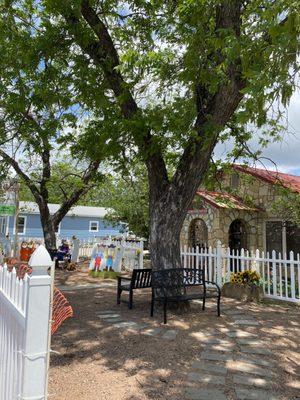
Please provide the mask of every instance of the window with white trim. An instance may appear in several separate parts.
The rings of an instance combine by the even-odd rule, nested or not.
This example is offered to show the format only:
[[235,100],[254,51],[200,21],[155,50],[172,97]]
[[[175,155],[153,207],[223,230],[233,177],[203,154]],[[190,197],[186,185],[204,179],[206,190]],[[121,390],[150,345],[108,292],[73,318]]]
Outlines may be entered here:
[[98,232],[99,230],[99,222],[97,221],[90,221],[89,226],[89,231],[92,232]]
[[24,216],[18,216],[17,227],[17,233],[23,235],[21,234],[25,234],[26,228],[26,217]]

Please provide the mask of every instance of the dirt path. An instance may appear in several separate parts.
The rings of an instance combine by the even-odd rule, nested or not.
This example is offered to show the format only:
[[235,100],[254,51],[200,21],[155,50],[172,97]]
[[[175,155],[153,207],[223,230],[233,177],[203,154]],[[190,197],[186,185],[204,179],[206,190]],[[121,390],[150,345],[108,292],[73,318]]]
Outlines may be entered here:
[[[250,396],[263,396],[262,399],[273,398],[287,400],[299,398],[300,362],[299,307],[282,304],[244,305],[227,299],[223,300],[223,317],[217,318],[214,304],[211,304],[205,312],[201,311],[200,304],[192,304],[190,312],[184,315],[177,315],[171,312],[167,326],[162,325],[162,313],[158,309],[153,320],[149,316],[150,292],[146,290],[135,295],[134,309],[129,311],[125,304],[117,306],[114,286],[96,289],[76,290],[65,292],[74,309],[74,318],[66,321],[53,338],[52,349],[60,354],[53,354],[51,358],[50,383],[49,388],[51,398],[62,400],[125,400],[164,399],[181,400],[186,399],[233,400],[259,398]],[[78,271],[74,276],[62,281],[71,285],[82,284],[82,280],[87,283],[95,283],[94,279],[84,277],[84,271]]]

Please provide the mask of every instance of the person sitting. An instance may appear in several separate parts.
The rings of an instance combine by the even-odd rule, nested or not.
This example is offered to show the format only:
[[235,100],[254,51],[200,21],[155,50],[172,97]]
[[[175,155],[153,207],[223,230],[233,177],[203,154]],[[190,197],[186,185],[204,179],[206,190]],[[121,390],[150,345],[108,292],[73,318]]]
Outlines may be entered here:
[[57,261],[70,261],[71,254],[70,252],[70,248],[68,243],[67,240],[63,239],[60,247],[59,248],[57,252]]

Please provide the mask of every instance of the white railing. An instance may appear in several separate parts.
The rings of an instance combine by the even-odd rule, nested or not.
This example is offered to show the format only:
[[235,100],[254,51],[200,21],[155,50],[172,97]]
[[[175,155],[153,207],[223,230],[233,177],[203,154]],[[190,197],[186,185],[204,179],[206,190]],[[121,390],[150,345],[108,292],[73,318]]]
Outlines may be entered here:
[[51,259],[44,246],[39,246],[32,256],[29,264],[33,271],[31,276],[25,275],[24,279],[19,279],[14,268],[10,273],[6,266],[0,266],[0,395],[0,400],[23,400],[30,399],[43,400],[47,399],[47,386],[48,362],[50,343],[50,313],[51,279],[47,272],[52,263]]
[[219,243],[216,248],[192,248],[184,247],[181,251],[182,263],[184,267],[204,268],[206,279],[217,283],[221,286],[230,280],[231,274],[235,272],[249,270],[247,269],[256,270],[260,274],[265,297],[295,302],[300,302],[300,254],[296,255],[292,252],[283,255],[274,251],[271,254],[258,251],[252,252],[243,250],[239,251],[230,250],[229,248],[225,248]]

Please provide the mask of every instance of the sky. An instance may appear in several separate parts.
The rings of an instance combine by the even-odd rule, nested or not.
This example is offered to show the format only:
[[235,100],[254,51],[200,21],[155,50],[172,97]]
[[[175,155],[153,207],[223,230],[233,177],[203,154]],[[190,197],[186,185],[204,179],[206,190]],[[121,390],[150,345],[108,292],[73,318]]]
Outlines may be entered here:
[[[297,90],[292,97],[288,108],[286,112],[286,121],[287,131],[282,133],[282,142],[269,143],[268,147],[264,148],[262,156],[271,159],[276,165],[266,160],[264,163],[266,168],[275,169],[282,172],[296,175],[300,175],[300,90]],[[222,159],[230,147],[230,143],[219,144],[215,151],[215,158]],[[258,150],[258,135],[250,141],[250,146],[252,150]],[[263,168],[263,164],[255,164],[259,168]]]

